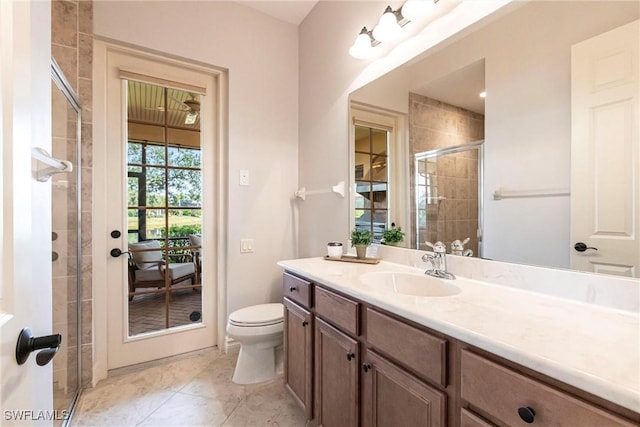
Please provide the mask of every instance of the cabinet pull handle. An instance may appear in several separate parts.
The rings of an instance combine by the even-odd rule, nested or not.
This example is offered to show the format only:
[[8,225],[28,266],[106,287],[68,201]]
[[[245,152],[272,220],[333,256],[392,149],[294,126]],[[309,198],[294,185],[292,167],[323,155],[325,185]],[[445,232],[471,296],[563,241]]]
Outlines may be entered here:
[[521,407],[518,409],[518,413],[520,417],[524,422],[529,423],[533,423],[534,421],[535,416],[535,412],[533,408],[529,407]]
[[364,372],[368,372],[372,367],[371,368],[371,364],[367,363],[363,363],[363,368]]
[[347,355],[346,356],[348,361],[351,361],[354,357],[355,359],[355,354],[352,352],[347,352]]
[[296,291],[296,287],[292,286],[289,288],[290,293],[291,292],[292,292]]
[[303,321],[302,322],[302,326],[305,327],[309,324],[309,322],[305,320]]

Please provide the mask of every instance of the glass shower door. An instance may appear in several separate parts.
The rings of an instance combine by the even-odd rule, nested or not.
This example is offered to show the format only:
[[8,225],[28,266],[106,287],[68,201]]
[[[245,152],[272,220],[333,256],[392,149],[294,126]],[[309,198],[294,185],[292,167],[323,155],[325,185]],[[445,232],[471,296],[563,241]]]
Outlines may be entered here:
[[467,253],[476,256],[481,256],[482,216],[482,181],[483,177],[482,154],[483,140],[466,145],[456,146],[415,154],[415,188],[416,236],[417,248],[421,250],[432,250],[424,243],[441,241],[450,249],[451,243],[457,240],[465,242]]
[[73,92],[54,60],[52,62],[52,157],[69,161],[72,165],[72,172],[55,174],[51,177],[52,189],[52,276],[53,330],[61,334],[63,338],[60,348],[53,360],[53,409],[62,416],[56,416],[55,425],[63,425],[67,423],[69,415],[77,399],[81,386],[80,364],[81,328],[81,270],[80,205],[79,201],[80,179],[80,106],[77,95]]

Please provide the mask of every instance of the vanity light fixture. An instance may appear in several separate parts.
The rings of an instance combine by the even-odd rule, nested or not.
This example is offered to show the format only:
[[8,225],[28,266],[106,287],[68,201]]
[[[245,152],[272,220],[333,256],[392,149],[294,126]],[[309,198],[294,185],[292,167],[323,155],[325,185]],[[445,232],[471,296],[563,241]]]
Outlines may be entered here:
[[430,10],[434,7],[438,0],[408,0],[402,5],[401,12],[402,16],[410,21],[415,21],[424,17],[428,14]]
[[425,17],[429,11],[440,0],[407,0],[400,9],[394,11],[391,6],[387,6],[377,25],[370,31],[364,26],[349,51],[350,55],[358,59],[367,59],[372,57],[374,53],[374,47],[383,42],[390,42],[398,39],[401,35],[401,28],[408,23]]
[[486,91],[482,91],[479,95],[479,97],[484,99],[485,97],[486,99]]
[[366,27],[363,27],[360,33],[357,37],[353,45],[349,50],[350,55],[355,58],[360,59],[369,59],[373,54],[374,42],[380,43],[376,41],[372,38],[371,31],[368,31]]
[[403,18],[399,11],[393,11],[391,7],[387,6],[377,25],[373,28],[373,37],[381,42],[389,42],[398,39],[400,35],[401,27],[398,22]]

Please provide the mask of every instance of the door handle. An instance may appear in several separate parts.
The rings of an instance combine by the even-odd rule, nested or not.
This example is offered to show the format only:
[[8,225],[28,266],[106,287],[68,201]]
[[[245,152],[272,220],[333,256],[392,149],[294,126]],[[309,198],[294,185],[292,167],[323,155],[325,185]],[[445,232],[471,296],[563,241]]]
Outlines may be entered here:
[[124,254],[128,254],[130,252],[126,251],[122,251],[118,248],[114,248],[110,251],[110,255],[115,258],[117,258]]
[[62,341],[62,337],[60,334],[56,334],[39,337],[34,337],[29,328],[24,328],[21,332],[18,338],[16,348],[16,362],[20,365],[24,364],[32,351],[41,350],[36,356],[36,362],[38,366],[43,366],[49,363],[55,355],[59,349]]
[[593,247],[588,247],[585,243],[581,242],[578,242],[574,245],[574,249],[579,252],[584,252],[588,249],[598,250],[597,248]]

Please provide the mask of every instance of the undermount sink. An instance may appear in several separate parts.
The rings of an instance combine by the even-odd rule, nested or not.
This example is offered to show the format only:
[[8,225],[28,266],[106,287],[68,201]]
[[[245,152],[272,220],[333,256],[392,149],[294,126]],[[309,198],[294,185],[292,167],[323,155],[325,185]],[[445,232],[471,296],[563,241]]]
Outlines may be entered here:
[[383,272],[373,272],[362,274],[359,278],[364,285],[372,290],[397,294],[422,297],[438,297],[451,296],[460,293],[461,289],[457,286],[449,281],[417,273]]

